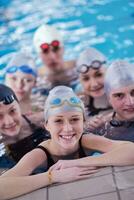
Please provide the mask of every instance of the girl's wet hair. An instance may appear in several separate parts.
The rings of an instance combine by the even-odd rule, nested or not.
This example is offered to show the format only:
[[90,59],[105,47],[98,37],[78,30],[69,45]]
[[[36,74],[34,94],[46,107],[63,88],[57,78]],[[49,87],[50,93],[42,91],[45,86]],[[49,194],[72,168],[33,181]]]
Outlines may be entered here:
[[3,84],[0,84],[0,103],[2,103],[6,105],[11,104],[15,99],[18,103],[18,100],[15,94],[11,88]]

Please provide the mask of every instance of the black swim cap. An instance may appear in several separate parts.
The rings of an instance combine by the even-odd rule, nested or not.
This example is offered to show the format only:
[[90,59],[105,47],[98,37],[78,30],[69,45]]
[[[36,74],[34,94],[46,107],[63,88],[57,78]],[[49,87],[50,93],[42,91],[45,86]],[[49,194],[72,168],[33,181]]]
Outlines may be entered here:
[[15,94],[12,89],[7,86],[3,84],[0,84],[0,102],[1,102],[6,105],[11,104],[15,99],[18,103],[18,100]]

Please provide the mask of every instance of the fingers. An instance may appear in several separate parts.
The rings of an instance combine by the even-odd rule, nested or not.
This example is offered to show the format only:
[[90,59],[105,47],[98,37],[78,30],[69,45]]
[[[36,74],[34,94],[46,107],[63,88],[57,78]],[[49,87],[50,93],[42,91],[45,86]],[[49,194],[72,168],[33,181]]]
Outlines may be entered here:
[[79,176],[77,180],[87,179],[88,178],[93,177],[93,174],[89,174],[91,175],[87,175]]
[[103,122],[102,117],[98,116],[94,117],[93,118],[89,120],[88,125],[89,128],[92,129],[97,128],[103,124]]
[[80,176],[88,175],[93,174],[99,171],[100,170],[95,169],[97,170],[85,170],[80,173]]
[[54,170],[59,170],[61,167],[58,165],[56,164],[54,165],[49,168],[51,171]]
[[57,160],[57,164],[56,162],[52,167],[51,165],[50,170],[58,170],[64,168],[65,163],[64,165],[65,161],[59,160],[58,162]]

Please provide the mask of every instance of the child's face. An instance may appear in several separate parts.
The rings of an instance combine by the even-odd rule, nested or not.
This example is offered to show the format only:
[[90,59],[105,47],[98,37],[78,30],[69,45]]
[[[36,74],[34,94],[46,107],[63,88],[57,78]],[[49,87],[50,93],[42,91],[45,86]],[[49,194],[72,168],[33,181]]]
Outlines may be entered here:
[[63,53],[64,51],[62,47],[60,47],[56,52],[52,51],[51,47],[47,53],[41,52],[41,57],[43,62],[47,67],[47,69],[51,70],[49,71],[54,71],[54,72],[56,71],[63,70],[62,67],[63,69],[62,65],[63,61]]
[[59,145],[65,150],[73,150],[76,145],[78,145],[79,140],[83,132],[83,128],[84,122],[83,117],[83,113],[74,111],[72,112],[68,111],[70,112],[62,112],[56,115],[51,116],[49,117],[45,127],[50,132],[52,140]]
[[80,80],[83,87],[84,91],[87,95],[92,96],[94,98],[102,96],[104,93],[104,79],[105,69],[102,67],[98,69],[94,69],[90,68],[88,71],[89,72],[84,73],[80,73]]
[[114,89],[110,92],[109,96],[109,100],[113,108],[116,112],[118,116],[119,116],[121,120],[133,120],[134,118],[134,85],[131,85],[129,86],[116,89]]
[[19,105],[17,101],[13,101],[11,104],[6,105],[1,102],[0,105],[0,133],[2,133],[4,135],[12,137],[18,135],[21,127],[21,113]]
[[17,71],[17,72],[10,74],[7,73],[6,78],[6,84],[11,87],[14,91],[19,101],[23,100],[27,98],[28,98],[31,93],[32,88],[34,87],[36,82],[36,78],[31,74],[24,73],[20,71]]

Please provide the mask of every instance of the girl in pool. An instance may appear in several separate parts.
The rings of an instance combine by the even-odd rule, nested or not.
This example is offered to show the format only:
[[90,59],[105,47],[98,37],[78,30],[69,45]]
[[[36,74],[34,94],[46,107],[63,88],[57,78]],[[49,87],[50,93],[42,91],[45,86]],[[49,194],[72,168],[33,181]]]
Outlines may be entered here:
[[[45,128],[49,131],[51,135],[51,139],[47,140],[42,143],[35,149],[25,155],[15,167],[11,169],[1,176],[0,181],[0,192],[2,199],[10,199],[14,197],[18,196],[49,185],[53,183],[60,182],[66,182],[80,179],[88,177],[96,171],[96,166],[125,165],[130,165],[134,164],[134,155],[129,153],[134,151],[134,144],[130,142],[114,141],[104,138],[100,136],[96,136],[91,134],[83,135],[83,129],[85,118],[85,114],[83,102],[75,95],[71,88],[64,86],[58,86],[51,90],[45,104],[44,116],[45,118]],[[56,165],[49,170],[40,174],[35,175],[31,175],[34,169],[42,165],[48,169],[55,163],[60,159],[72,159],[67,162],[67,168],[63,169]],[[105,153],[98,157],[91,156],[94,151],[95,150]],[[68,166],[70,161],[70,167]],[[7,188],[5,192],[4,188]],[[88,157],[84,156],[88,155]]]
[[12,88],[14,91],[19,101],[21,109],[24,115],[25,114],[31,114],[35,112],[41,111],[40,106],[35,104],[35,102],[32,102],[31,97],[31,93],[33,88],[35,87],[37,75],[35,64],[33,59],[31,55],[26,51],[27,52],[19,52],[15,53],[11,60],[8,64],[6,69],[5,84]]
[[[106,95],[104,91],[104,78],[106,70],[107,64],[107,60],[105,56],[100,52],[94,48],[89,48],[84,51],[81,54],[77,62],[77,70],[79,74],[80,81],[83,89],[83,93],[82,98],[84,101],[87,112],[87,114],[90,118],[88,125],[90,129],[95,128],[96,128],[102,124],[108,116],[107,113],[111,112],[111,107],[109,103]],[[107,115],[104,117],[102,116]]]
[[21,114],[21,110],[16,96],[12,89],[2,84],[0,84],[0,141],[1,147],[3,144],[3,150],[1,150],[0,155],[0,165],[1,171],[5,170],[10,168],[22,158],[26,153],[30,151],[38,145],[39,143],[48,138],[48,134],[46,130],[40,126],[39,125],[39,120],[38,122],[38,126],[36,125],[37,121],[35,121],[30,117],[25,117],[27,116]]

